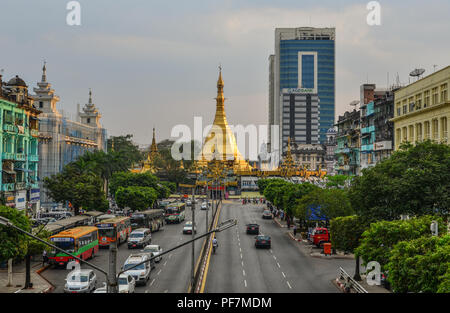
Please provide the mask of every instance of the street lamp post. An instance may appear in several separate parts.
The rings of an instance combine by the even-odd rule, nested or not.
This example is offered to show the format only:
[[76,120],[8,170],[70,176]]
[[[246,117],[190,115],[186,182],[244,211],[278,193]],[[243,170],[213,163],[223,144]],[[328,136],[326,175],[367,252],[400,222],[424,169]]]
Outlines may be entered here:
[[[192,203],[191,207],[192,213],[192,239],[196,238],[195,237],[195,228],[196,230],[195,223],[195,188],[194,186],[192,193]],[[193,291],[194,286],[194,282],[195,276],[194,278],[195,264],[195,243],[196,242],[192,241],[192,257],[191,262],[192,260],[191,277],[191,287]]]

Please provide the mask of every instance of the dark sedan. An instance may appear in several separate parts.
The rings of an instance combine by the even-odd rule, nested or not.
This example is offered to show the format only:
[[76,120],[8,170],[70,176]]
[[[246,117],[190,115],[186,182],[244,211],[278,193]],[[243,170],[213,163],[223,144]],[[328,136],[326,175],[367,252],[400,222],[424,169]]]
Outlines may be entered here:
[[271,237],[266,235],[260,235],[255,237],[256,241],[255,242],[255,247],[258,248],[271,248]]
[[247,224],[246,227],[247,225],[246,232],[248,234],[254,234],[258,235],[259,233],[259,225],[257,224]]

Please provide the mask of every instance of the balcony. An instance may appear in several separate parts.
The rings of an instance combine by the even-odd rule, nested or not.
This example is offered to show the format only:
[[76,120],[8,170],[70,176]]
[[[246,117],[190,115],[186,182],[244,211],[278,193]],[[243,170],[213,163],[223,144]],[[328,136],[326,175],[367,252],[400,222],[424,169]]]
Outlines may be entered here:
[[8,132],[17,133],[18,131],[17,127],[15,125],[9,124],[3,124],[3,130]]
[[341,154],[339,153],[345,154],[350,153],[350,148],[338,148],[335,150],[335,154]]
[[372,151],[373,149],[373,144],[370,144],[366,145],[362,145],[361,148],[361,152],[363,152]]
[[25,154],[21,153],[17,153],[16,155],[15,153],[14,160],[19,161],[25,161],[26,159],[26,158]]
[[27,183],[25,182],[18,182],[14,185],[16,185],[15,188],[16,186],[16,190],[26,189],[27,187]]
[[5,152],[3,153],[2,154],[2,159],[7,160],[12,160],[16,159],[13,157],[15,156],[14,153]]
[[28,158],[28,160],[34,162],[38,162],[39,160],[39,156],[37,155],[29,155]]
[[361,131],[362,134],[368,133],[375,132],[375,126],[373,125],[371,126],[362,128]]
[[15,189],[15,184],[13,183],[2,183],[1,186],[1,191],[14,191]]
[[30,129],[30,135],[34,137],[38,137],[39,135],[39,130],[34,129]]

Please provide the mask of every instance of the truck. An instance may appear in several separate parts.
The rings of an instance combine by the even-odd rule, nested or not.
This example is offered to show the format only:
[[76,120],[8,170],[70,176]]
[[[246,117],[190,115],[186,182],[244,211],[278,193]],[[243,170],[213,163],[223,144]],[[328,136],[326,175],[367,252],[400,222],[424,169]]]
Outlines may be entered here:
[[314,228],[309,238],[310,242],[320,248],[324,242],[325,243],[330,242],[330,238],[328,229],[324,227],[317,227],[315,228]]

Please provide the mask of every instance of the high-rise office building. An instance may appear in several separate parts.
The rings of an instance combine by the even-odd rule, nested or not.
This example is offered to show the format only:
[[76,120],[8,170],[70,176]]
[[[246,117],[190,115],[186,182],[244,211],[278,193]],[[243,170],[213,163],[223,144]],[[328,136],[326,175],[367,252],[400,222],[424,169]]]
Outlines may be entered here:
[[[317,95],[320,101],[319,114],[319,136],[321,144],[326,142],[326,134],[329,128],[333,127],[335,112],[335,28],[321,28],[302,27],[298,28],[275,28],[275,54],[269,57],[269,87],[274,92],[269,92],[269,123],[279,126],[282,134],[283,117],[282,100],[282,89],[300,89],[300,93]],[[269,143],[274,139],[269,136]],[[271,151],[277,148],[270,146]]]

